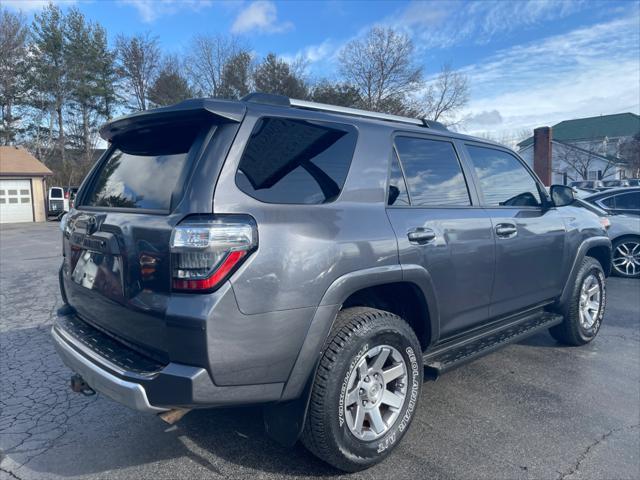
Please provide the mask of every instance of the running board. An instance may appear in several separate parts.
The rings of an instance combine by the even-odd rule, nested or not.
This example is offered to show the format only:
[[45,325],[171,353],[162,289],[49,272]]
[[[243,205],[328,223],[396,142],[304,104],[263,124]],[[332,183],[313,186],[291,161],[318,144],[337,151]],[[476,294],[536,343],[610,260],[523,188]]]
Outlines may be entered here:
[[441,374],[458,366],[510,344],[532,335],[540,331],[545,330],[562,322],[563,316],[538,310],[486,331],[463,337],[459,339],[449,341],[437,347],[423,356],[425,377],[429,379],[435,379]]

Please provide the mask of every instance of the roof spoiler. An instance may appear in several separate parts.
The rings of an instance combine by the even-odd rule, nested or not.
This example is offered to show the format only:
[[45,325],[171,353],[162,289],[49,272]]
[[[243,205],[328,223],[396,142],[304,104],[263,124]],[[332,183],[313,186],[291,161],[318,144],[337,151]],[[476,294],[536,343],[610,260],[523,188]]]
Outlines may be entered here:
[[100,128],[99,132],[102,138],[107,141],[113,141],[116,137],[141,128],[147,128],[169,122],[174,122],[181,119],[187,119],[192,120],[200,117],[204,121],[213,119],[224,122],[241,122],[246,112],[246,107],[242,102],[203,98],[187,100],[171,106],[148,110],[117,118],[107,123]]

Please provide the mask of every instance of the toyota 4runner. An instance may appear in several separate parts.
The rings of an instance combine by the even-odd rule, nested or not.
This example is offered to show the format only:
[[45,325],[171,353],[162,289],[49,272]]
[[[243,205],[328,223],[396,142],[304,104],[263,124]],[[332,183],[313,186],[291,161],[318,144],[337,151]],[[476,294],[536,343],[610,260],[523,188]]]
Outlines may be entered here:
[[118,118],[100,129],[110,146],[82,183],[74,207],[62,222],[64,259],[58,275],[63,302],[52,332],[59,355],[74,372],[72,388],[87,393],[99,392],[130,407],[175,421],[189,409],[248,404],[263,404],[267,433],[289,446],[299,439],[317,456],[340,469],[354,472],[383,460],[404,437],[420,400],[423,381],[497,348],[545,329],[563,344],[580,345],[593,341],[601,325],[605,306],[605,278],[611,269],[611,244],[597,216],[570,204],[574,197],[569,187],[553,186],[549,193],[517,154],[498,144],[449,131],[439,123],[301,101],[273,95],[253,94],[240,101],[201,99]]

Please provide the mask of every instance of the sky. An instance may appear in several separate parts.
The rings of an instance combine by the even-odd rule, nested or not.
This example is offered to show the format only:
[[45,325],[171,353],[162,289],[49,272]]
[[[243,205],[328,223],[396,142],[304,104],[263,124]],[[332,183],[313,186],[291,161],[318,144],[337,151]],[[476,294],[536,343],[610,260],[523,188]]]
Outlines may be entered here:
[[[624,112],[640,113],[640,0],[510,0],[338,1],[300,1],[156,0],[56,0],[64,9],[75,4],[89,19],[102,23],[112,41],[118,34],[149,33],[157,37],[166,53],[178,53],[186,48],[194,34],[219,33],[236,35],[259,56],[274,52],[289,59],[303,56],[307,61],[310,78],[336,78],[339,72],[338,53],[347,42],[362,35],[373,26],[390,26],[407,33],[412,39],[427,79],[433,78],[444,63],[468,76],[471,98],[464,112],[466,120],[459,129],[472,134],[487,135],[505,142],[522,137],[523,131],[568,119]],[[30,16],[49,1],[45,0],[0,0],[1,4]]]

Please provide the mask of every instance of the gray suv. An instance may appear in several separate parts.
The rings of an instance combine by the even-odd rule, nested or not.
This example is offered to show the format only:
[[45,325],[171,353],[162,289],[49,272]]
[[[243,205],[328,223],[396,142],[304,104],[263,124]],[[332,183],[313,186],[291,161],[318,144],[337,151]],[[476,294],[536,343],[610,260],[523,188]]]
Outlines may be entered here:
[[240,101],[198,99],[117,119],[100,129],[110,147],[84,180],[73,208],[62,222],[64,259],[59,274],[63,305],[51,333],[61,357],[73,371],[72,389],[89,395],[97,391],[139,411],[158,413],[171,423],[190,409],[247,404],[263,404],[267,434],[287,446],[300,439],[316,456],[345,471],[362,470],[384,459],[404,437],[420,400],[423,381],[504,345],[545,329],[562,344],[583,345],[596,338],[605,309],[605,278],[611,269],[611,244],[597,216],[573,205],[572,189],[555,185],[549,193],[516,153],[497,144],[455,133],[434,122],[307,102],[273,95],[253,94]]

